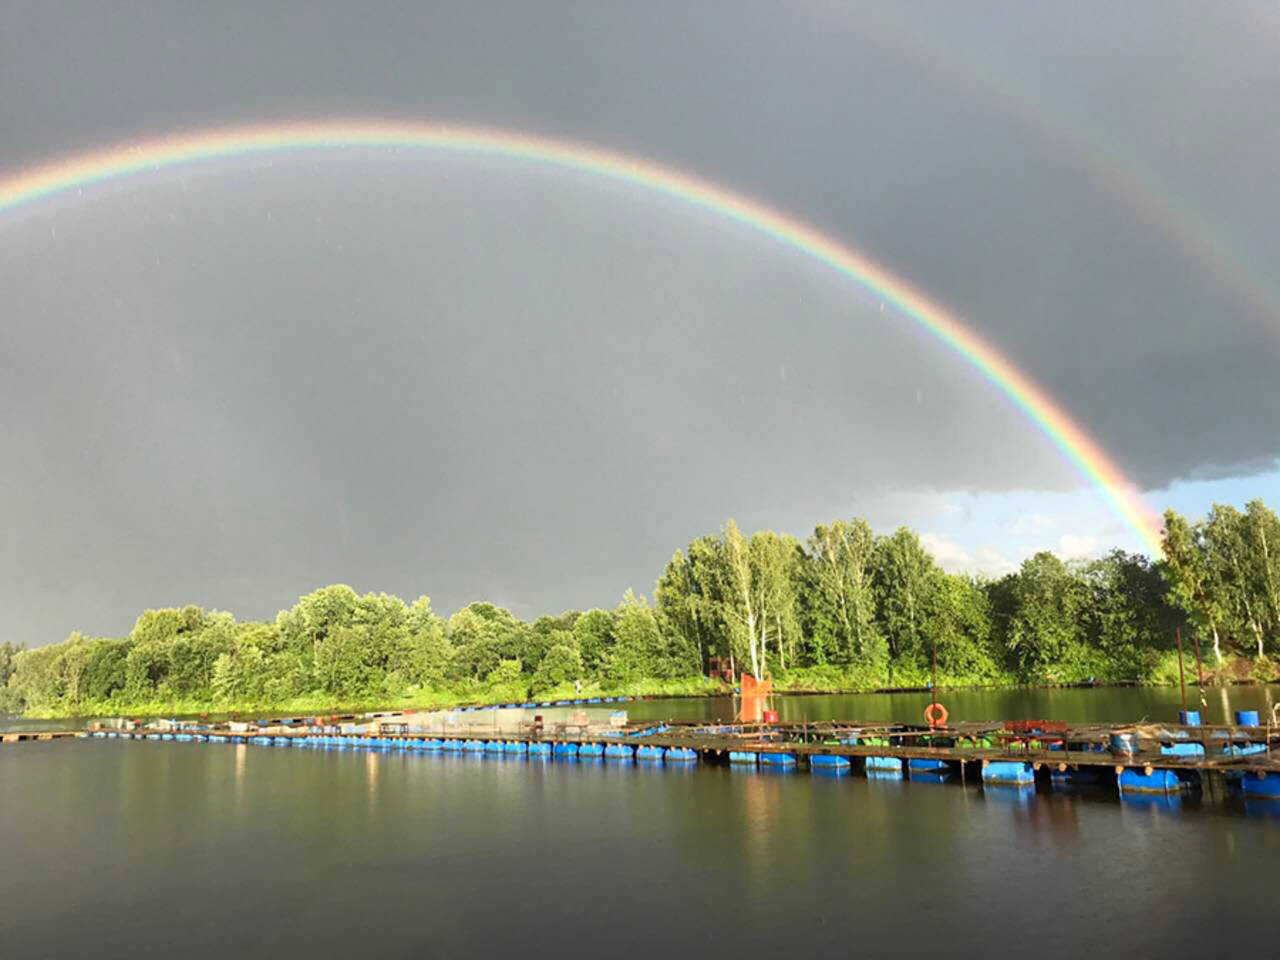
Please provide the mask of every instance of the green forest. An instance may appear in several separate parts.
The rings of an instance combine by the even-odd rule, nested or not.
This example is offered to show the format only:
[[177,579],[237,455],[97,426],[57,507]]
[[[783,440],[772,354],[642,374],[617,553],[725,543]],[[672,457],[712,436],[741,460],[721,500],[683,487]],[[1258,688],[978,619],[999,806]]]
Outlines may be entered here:
[[42,716],[297,710],[523,701],[601,692],[664,694],[721,692],[725,684],[706,677],[709,658],[728,658],[737,671],[773,676],[776,689],[854,691],[929,683],[935,650],[939,685],[1057,684],[1087,681],[1161,683],[1177,682],[1176,631],[1187,640],[1188,676],[1195,678],[1194,646],[1200,644],[1208,682],[1275,679],[1273,656],[1280,633],[1280,518],[1257,499],[1241,509],[1217,504],[1200,522],[1167,511],[1163,560],[1116,550],[1096,560],[1066,562],[1049,552],[1036,553],[1008,576],[987,578],[947,573],[907,527],[879,536],[861,519],[818,526],[805,541],[769,530],[746,535],[732,522],[676,551],[655,584],[652,601],[628,591],[616,608],[565,612],[527,622],[492,604],[478,601],[442,618],[424,595],[410,603],[386,593],[359,594],[343,584],[315,590],[268,622],[238,620],[229,613],[191,606],[145,611],[126,637],[95,637],[74,633],[61,643],[28,649],[0,644],[0,709]]

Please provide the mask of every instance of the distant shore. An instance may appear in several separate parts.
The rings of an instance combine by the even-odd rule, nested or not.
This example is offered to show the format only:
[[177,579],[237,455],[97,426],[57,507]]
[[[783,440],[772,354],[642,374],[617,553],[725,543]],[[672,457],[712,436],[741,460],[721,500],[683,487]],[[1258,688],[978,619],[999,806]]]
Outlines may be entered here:
[[[75,711],[33,710],[10,716],[41,720],[76,719],[117,716],[143,719],[160,717],[243,716],[322,716],[383,711],[426,710],[500,705],[506,703],[550,703],[591,698],[624,697],[632,700],[697,699],[734,696],[736,688],[722,681],[703,678],[668,681],[648,681],[607,688],[584,685],[581,689],[566,686],[527,697],[467,695],[452,691],[413,691],[397,698],[336,702],[322,695],[303,696],[275,703],[245,702],[234,703],[191,700],[152,701],[140,703],[107,702],[90,705],[91,709]],[[1159,689],[1177,685],[1176,677],[1172,682],[1121,680],[1026,684],[1007,679],[968,680],[940,677],[939,692],[952,691],[1135,688]],[[927,683],[884,686],[830,683],[819,686],[805,683],[806,677],[775,678],[774,693],[789,696],[856,695],[927,693],[931,690]],[[1254,686],[1268,681],[1244,677],[1235,680],[1220,673],[1206,679],[1206,686]],[[1196,677],[1187,677],[1188,690],[1197,687]]]

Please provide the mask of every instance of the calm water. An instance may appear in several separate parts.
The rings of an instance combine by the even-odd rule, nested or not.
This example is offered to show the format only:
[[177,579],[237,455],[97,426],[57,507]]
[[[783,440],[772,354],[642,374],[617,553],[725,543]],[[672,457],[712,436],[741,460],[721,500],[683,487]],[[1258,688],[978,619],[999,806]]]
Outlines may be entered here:
[[[1122,956],[1269,954],[1280,843],[1280,807],[1194,799],[1122,804],[1108,792],[1071,796],[984,791],[979,787],[749,772],[707,766],[679,769],[388,753],[107,741],[75,741],[0,748],[0,957],[479,956],[633,956],[665,950],[716,955],[851,951],[867,956],[1029,951],[1040,956],[1076,956],[1091,949]],[[1078,720],[1107,718],[1111,693],[1152,705],[1151,716],[1164,716],[1165,691],[1057,691],[945,698],[964,719],[1043,714]],[[818,718],[824,699],[862,704],[874,698],[795,698],[784,703],[788,716]],[[900,695],[839,716],[882,717],[916,709]],[[1248,705],[1243,691],[1231,691],[1231,707]],[[681,710],[711,708],[681,700]]]

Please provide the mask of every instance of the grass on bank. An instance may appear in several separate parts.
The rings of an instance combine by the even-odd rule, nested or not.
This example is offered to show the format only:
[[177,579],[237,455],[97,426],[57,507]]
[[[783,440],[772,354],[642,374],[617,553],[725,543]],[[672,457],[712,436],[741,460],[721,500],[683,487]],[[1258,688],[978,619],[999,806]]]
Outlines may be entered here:
[[[204,714],[238,714],[322,715],[380,710],[428,710],[460,706],[549,701],[608,696],[658,697],[725,696],[732,692],[727,684],[701,676],[669,680],[648,679],[618,684],[583,683],[580,691],[572,682],[533,692],[521,684],[487,687],[479,684],[454,689],[410,688],[394,695],[374,695],[337,700],[332,695],[316,692],[278,701],[230,701],[175,698],[137,701],[118,699],[85,703],[77,711],[31,710],[24,715],[37,719],[57,719],[75,716],[122,716],[137,717],[198,716]],[[851,671],[832,665],[804,667],[774,674],[774,691],[781,693],[866,693],[889,688],[924,687],[931,681],[928,670],[896,670],[888,679],[883,673]],[[1280,678],[1280,665],[1270,659],[1226,658],[1221,665],[1204,665],[1205,685],[1277,682]],[[1129,682],[1147,686],[1171,686],[1179,684],[1177,652],[1161,653],[1141,677],[1095,677],[1100,683]],[[958,675],[939,671],[939,688],[1010,688],[1026,686],[1009,673],[989,671]],[[1183,658],[1187,685],[1196,683],[1195,659]],[[1080,682],[1091,678],[1087,675],[1047,679],[1043,685]]]

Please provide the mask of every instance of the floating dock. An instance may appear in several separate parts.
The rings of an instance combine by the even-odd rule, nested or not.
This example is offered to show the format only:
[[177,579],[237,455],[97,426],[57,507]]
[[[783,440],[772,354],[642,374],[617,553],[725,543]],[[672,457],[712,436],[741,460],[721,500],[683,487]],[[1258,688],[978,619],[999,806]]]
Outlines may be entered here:
[[1191,715],[1178,724],[1070,724],[1045,721],[966,723],[938,726],[891,723],[728,723],[666,722],[620,723],[615,712],[608,723],[594,723],[581,710],[561,722],[548,723],[523,705],[505,705],[458,720],[457,711],[432,714],[381,714],[366,718],[363,726],[302,720],[212,725],[167,722],[160,726],[101,727],[82,731],[7,732],[2,742],[83,738],[310,748],[399,750],[429,753],[460,753],[479,758],[563,761],[600,758],[609,764],[642,762],[647,765],[706,763],[777,772],[862,773],[878,778],[970,781],[994,788],[1113,786],[1123,795],[1170,794],[1212,786],[1215,776],[1248,797],[1280,799],[1280,726],[1258,725],[1257,713],[1241,712],[1235,725],[1199,725]]

